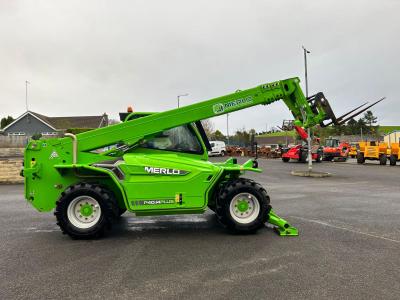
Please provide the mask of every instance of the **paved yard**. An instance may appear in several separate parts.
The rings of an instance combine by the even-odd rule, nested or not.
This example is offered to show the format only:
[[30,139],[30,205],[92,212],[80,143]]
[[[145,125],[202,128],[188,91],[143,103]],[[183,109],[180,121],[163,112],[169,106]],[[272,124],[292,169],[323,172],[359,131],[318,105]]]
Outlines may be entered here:
[[208,299],[267,299],[271,298],[292,299],[400,299],[400,167],[379,166],[375,163],[361,166],[354,163],[320,163],[316,170],[333,172],[334,177],[318,179],[289,176],[291,170],[307,167],[296,163],[283,163],[278,160],[259,160],[264,174],[247,174],[267,187],[276,211],[300,229],[300,237],[279,237],[268,227],[253,235],[246,236],[229,234],[219,227],[212,212],[199,216],[152,217],[140,218],[127,214],[107,237],[97,241],[75,241],[60,233],[53,215],[35,212],[23,199],[23,186],[0,186],[0,299],[55,299],[59,298],[88,299],[155,299]]

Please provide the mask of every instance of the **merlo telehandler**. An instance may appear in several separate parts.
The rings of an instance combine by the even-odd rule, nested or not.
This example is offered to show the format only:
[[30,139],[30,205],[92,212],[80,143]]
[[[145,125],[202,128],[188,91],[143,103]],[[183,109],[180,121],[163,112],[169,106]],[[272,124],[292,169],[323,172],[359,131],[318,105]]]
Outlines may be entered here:
[[209,143],[200,120],[229,113],[258,105],[267,105],[282,99],[294,116],[296,125],[307,128],[318,124],[325,126],[325,122],[340,123],[333,113],[327,100],[322,93],[306,98],[301,90],[298,77],[262,85],[191,105],[158,113],[143,113],[133,112],[127,115],[122,123],[74,135],[66,134],[63,138],[31,140],[25,149],[23,174],[25,185],[25,199],[39,211],[54,211],[57,223],[63,232],[74,238],[95,238],[100,236],[112,225],[113,221],[127,210],[138,216],[181,214],[202,214],[209,208],[215,212],[221,224],[231,230],[244,233],[254,232],[268,222],[274,225],[280,235],[297,235],[297,229],[274,213],[270,205],[270,199],[264,187],[252,180],[242,177],[246,171],[261,172],[255,159],[240,164],[232,157],[224,162],[215,163],[208,161]]

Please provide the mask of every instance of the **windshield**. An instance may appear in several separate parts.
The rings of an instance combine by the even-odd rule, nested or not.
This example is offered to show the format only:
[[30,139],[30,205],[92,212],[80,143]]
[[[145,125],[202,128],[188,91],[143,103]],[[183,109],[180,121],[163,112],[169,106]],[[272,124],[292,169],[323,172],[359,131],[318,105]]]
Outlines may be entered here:
[[193,153],[198,154],[202,154],[203,150],[201,144],[196,135],[192,127],[186,125],[167,130],[162,132],[158,134],[154,137],[148,140],[146,140],[139,146],[143,148],[162,150],[181,152]]
[[326,139],[325,144],[328,147],[338,147],[339,143],[338,140],[334,139]]

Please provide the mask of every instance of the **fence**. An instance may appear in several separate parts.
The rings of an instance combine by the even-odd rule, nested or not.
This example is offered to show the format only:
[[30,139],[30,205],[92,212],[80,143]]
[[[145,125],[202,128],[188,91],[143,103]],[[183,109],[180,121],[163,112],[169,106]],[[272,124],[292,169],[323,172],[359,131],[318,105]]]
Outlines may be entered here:
[[23,136],[0,136],[0,148],[24,148],[27,143],[28,143],[29,137]]

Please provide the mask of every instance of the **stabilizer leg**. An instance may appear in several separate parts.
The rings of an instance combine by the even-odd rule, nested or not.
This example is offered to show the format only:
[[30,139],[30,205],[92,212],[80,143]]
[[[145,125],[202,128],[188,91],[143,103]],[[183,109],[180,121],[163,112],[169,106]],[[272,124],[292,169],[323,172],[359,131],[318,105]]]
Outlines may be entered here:
[[268,222],[269,223],[275,226],[276,226],[275,229],[280,236],[298,236],[298,229],[294,227],[291,226],[287,221],[275,214],[273,210],[271,209],[269,213],[269,217]]

